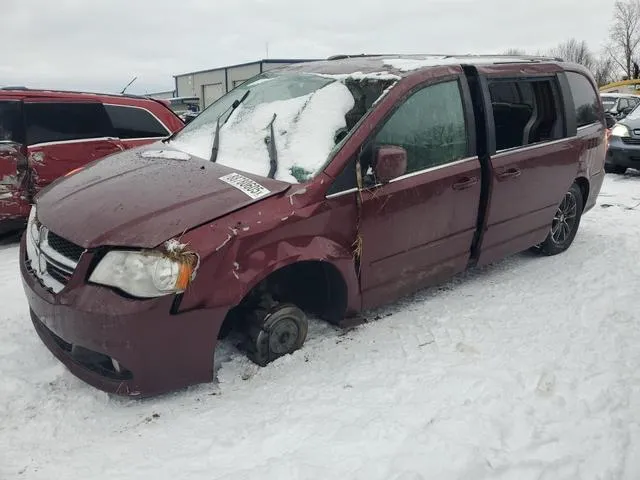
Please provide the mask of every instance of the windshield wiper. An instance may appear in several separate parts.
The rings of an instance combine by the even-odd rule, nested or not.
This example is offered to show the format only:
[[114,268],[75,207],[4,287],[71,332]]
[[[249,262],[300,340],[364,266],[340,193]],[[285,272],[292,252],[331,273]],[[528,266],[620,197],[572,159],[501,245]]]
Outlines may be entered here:
[[268,126],[270,128],[270,132],[269,136],[265,137],[265,143],[267,147],[269,155],[270,165],[270,169],[268,174],[268,178],[274,178],[278,166],[277,163],[277,150],[275,142],[274,127],[274,123],[276,119],[277,115],[275,112],[271,121]]
[[161,142],[166,143],[170,142],[182,129],[182,128],[178,130],[177,130],[172,133],[167,137],[161,140]]
[[239,100],[235,100],[232,105],[219,115],[216,121],[216,125],[210,159],[208,159],[212,162],[216,162],[219,147],[220,127],[221,129],[220,121],[221,117],[225,115],[229,111],[229,115],[225,120],[224,125],[231,115],[245,99],[246,99],[250,92],[248,89],[243,96]]

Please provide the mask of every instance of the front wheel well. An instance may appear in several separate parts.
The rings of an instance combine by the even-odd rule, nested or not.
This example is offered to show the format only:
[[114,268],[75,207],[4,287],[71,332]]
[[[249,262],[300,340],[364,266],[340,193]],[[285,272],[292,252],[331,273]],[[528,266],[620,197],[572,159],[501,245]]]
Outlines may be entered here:
[[284,304],[289,303],[296,305],[308,315],[318,317],[331,323],[337,323],[343,319],[347,306],[348,296],[347,285],[338,269],[327,261],[314,260],[297,262],[281,268],[272,273],[251,289],[238,305],[229,311],[220,330],[220,337],[224,336],[231,330],[240,326],[245,318],[264,305],[264,301]]

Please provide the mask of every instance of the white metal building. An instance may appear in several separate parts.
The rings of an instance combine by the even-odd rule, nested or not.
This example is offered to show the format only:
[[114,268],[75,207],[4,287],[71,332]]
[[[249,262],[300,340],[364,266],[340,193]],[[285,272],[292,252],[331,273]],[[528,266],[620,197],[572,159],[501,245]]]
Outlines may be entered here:
[[174,76],[176,96],[180,97],[193,96],[199,98],[201,110],[205,108],[220,97],[245,81],[265,71],[295,63],[299,63],[314,60],[294,59],[264,59],[253,62],[182,74]]

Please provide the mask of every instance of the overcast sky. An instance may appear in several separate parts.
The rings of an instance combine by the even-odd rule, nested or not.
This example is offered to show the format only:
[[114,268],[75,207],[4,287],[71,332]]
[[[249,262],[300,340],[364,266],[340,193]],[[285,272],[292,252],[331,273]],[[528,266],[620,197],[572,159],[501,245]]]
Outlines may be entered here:
[[136,75],[138,79],[129,90],[133,94],[173,89],[173,75],[264,58],[269,43],[269,58],[322,58],[338,53],[498,53],[512,47],[534,51],[551,47],[571,37],[587,41],[592,50],[599,51],[606,41],[615,0],[313,0],[0,0],[2,59],[0,63],[0,85],[119,91]]

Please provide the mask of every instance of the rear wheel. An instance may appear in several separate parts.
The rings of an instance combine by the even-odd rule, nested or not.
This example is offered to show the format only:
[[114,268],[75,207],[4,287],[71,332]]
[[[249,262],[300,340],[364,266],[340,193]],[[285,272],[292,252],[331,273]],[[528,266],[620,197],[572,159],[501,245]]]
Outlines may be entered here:
[[622,166],[618,165],[605,164],[605,172],[607,173],[618,174],[622,175],[626,173],[627,168]]
[[582,193],[580,188],[577,184],[573,184],[570,189],[565,195],[556,212],[553,219],[550,232],[544,242],[537,247],[538,251],[546,255],[556,255],[565,251],[570,247],[577,233],[579,226],[583,209],[583,202]]

